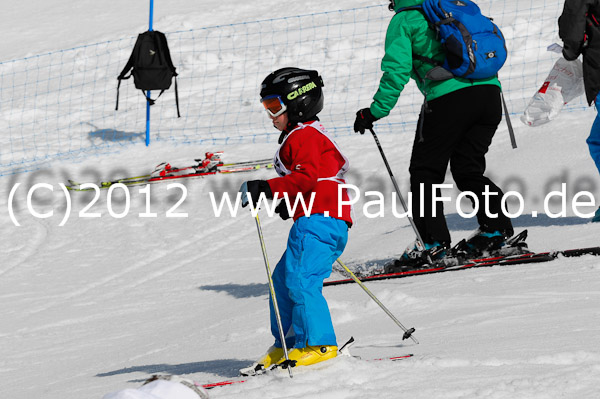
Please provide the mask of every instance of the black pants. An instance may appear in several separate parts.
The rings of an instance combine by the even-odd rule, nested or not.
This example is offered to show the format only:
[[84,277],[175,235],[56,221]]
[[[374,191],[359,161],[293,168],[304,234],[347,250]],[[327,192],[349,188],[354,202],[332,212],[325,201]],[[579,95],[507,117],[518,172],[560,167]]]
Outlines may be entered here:
[[[436,202],[436,217],[433,217],[432,184],[443,184],[448,164],[457,187],[461,191],[469,191],[475,194],[479,201],[479,210],[476,216],[482,230],[492,232],[498,230],[512,236],[513,230],[511,220],[503,214],[501,208],[502,191],[489,179],[483,175],[486,167],[485,156],[502,117],[500,89],[493,85],[480,85],[459,90],[430,101],[428,105],[430,112],[425,113],[422,134],[417,134],[414,142],[409,170],[412,196],[412,212],[415,223],[424,241],[429,244],[435,241],[449,244],[451,240],[443,211],[443,203]],[[497,194],[489,196],[489,213],[498,215],[497,219],[485,215],[485,199],[483,195],[486,185],[489,192]],[[419,191],[422,183],[424,189],[422,198]],[[423,216],[420,215],[420,206],[423,200]]]

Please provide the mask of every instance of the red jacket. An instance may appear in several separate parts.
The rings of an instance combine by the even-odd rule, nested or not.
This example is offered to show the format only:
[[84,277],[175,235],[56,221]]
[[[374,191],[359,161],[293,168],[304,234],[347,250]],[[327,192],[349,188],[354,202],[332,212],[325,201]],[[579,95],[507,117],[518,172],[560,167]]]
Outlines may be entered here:
[[[343,174],[348,170],[348,162],[334,142],[329,138],[320,122],[316,121],[303,124],[301,123],[286,136],[275,157],[275,167],[280,177],[268,180],[269,185],[274,196],[278,193],[277,198],[283,198],[283,194],[287,193],[290,199],[290,206],[293,207],[296,195],[302,194],[308,208],[312,192],[316,193],[310,214],[325,214],[352,224],[351,211],[351,205],[343,205],[341,214],[338,216],[338,188],[340,183],[344,183]],[[294,215],[294,221],[304,215],[304,210],[299,202]],[[341,196],[344,201],[349,201],[347,190],[344,189]]]

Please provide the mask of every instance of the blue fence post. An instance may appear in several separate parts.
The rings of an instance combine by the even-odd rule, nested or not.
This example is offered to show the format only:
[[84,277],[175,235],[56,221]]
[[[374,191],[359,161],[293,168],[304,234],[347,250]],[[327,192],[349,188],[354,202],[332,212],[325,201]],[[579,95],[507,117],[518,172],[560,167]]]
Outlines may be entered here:
[[[149,146],[150,142],[150,104],[147,100],[146,115],[146,146]],[[149,23],[149,31],[153,31],[153,10],[154,0],[150,0]],[[147,91],[147,95],[150,99],[151,95],[151,91]]]

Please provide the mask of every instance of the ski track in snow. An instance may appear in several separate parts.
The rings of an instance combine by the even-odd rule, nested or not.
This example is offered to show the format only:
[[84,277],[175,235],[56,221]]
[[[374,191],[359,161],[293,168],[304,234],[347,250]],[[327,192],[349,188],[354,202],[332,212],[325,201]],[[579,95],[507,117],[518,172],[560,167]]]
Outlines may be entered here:
[[[97,290],[117,280],[130,281],[127,284],[120,286],[118,290],[112,290],[111,295],[118,295],[122,292],[134,289],[153,280],[158,279],[167,274],[174,273],[179,269],[197,263],[203,259],[209,259],[224,248],[232,246],[230,240],[240,239],[248,235],[248,231],[238,230],[237,234],[229,235],[229,240],[214,240],[209,247],[200,246],[194,239],[187,240],[153,254],[149,257],[143,257],[132,264],[115,273],[109,274],[91,283],[85,285],[73,291],[53,298],[42,306],[29,310],[32,315],[46,311],[52,307],[61,306],[65,303],[71,302],[93,290]],[[220,236],[219,231],[228,230],[237,223],[234,218],[227,222],[216,224],[210,229],[204,229],[203,233],[209,236]],[[169,261],[176,253],[186,253],[193,254],[178,262]],[[56,327],[52,324],[44,327]],[[170,262],[172,266],[164,266]],[[199,249],[192,251],[188,249]]]
[[[48,227],[44,225],[43,221],[35,221],[32,228],[27,231],[27,235],[21,239],[19,245],[8,250],[5,256],[5,259],[0,270],[0,277],[16,269],[20,266],[26,263],[28,259],[35,255],[43,244],[48,234]],[[12,222],[5,221],[7,224]]]

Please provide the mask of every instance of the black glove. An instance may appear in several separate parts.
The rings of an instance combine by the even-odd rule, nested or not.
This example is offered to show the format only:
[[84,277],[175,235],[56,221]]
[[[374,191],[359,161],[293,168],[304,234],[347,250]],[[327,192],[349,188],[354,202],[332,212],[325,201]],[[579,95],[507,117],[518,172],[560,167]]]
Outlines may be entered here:
[[577,50],[579,49],[574,49],[569,46],[565,44],[563,47],[562,54],[565,59],[569,61],[572,61],[578,58],[580,51]]
[[249,194],[254,204],[256,204],[261,193],[265,193],[265,197],[268,199],[272,199],[273,195],[269,185],[267,181],[263,180],[254,180],[250,181],[247,181],[242,184],[239,191],[242,193],[241,200],[242,198],[242,207],[246,207],[249,203],[250,199],[247,194]]
[[354,124],[354,131],[364,134],[365,130],[369,130],[373,128],[373,123],[378,120],[378,119],[373,116],[369,108],[365,108],[360,110],[356,113],[356,118]]
[[285,200],[282,200],[277,206],[275,210],[276,213],[280,216],[282,220],[288,220],[290,217],[288,210],[287,203]]

